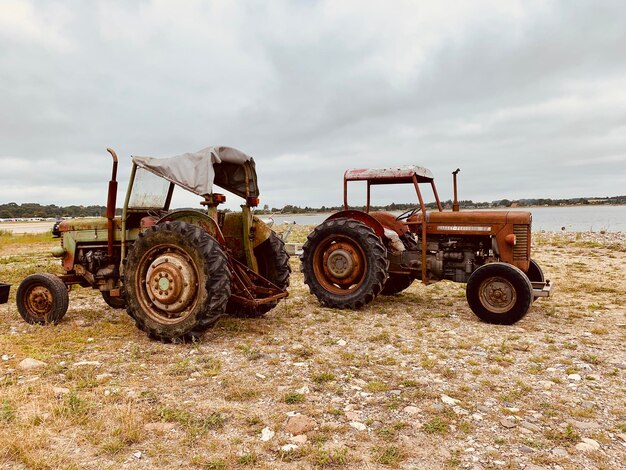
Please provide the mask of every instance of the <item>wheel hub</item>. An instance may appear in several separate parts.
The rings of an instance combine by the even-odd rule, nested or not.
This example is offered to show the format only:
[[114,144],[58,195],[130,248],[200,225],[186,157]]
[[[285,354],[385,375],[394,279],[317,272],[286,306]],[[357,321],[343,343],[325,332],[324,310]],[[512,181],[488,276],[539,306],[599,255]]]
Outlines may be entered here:
[[168,253],[158,256],[150,265],[146,274],[146,286],[149,297],[156,307],[174,313],[181,312],[194,300],[197,290],[197,280],[195,271],[189,260],[181,254],[175,253]]
[[330,254],[328,258],[327,265],[330,272],[336,279],[343,279],[349,276],[352,272],[354,268],[354,260],[351,254],[347,251],[343,249],[337,249]]
[[35,315],[43,317],[49,313],[53,304],[51,292],[46,288],[42,286],[39,286],[32,288],[28,294],[27,299],[29,310]]
[[492,278],[483,283],[480,289],[480,296],[485,306],[495,313],[503,313],[509,311],[516,302],[516,292],[511,283],[504,279],[499,277],[497,278]]

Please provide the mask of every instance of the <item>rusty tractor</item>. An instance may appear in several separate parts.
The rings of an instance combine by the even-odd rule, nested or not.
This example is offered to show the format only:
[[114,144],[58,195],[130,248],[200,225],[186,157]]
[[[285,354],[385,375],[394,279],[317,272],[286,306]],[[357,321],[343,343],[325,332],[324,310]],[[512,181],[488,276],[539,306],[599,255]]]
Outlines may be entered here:
[[[425,284],[445,279],[466,284],[467,301],[472,311],[483,321],[498,324],[512,324],[523,318],[536,298],[550,296],[551,286],[538,264],[531,258],[531,213],[519,211],[459,211],[456,180],[459,170],[453,171],[454,197],[452,211],[444,211],[438,196],[432,173],[422,166],[383,169],[351,169],[344,173],[344,210],[331,215],[308,236],[301,259],[304,281],[323,306],[344,309],[357,309],[373,301],[379,294],[392,295],[403,291],[418,277]],[[388,212],[370,211],[371,185],[413,184],[420,204],[396,216]],[[351,180],[367,182],[366,210],[348,210],[348,184]],[[431,187],[437,210],[427,211],[421,189],[423,185]]]
[[[61,244],[51,253],[60,259],[64,273],[60,275],[45,273],[31,275],[24,279],[17,290],[17,306],[20,314],[28,323],[54,323],[60,321],[67,311],[71,286],[78,285],[99,290],[105,302],[113,308],[125,308],[138,327],[153,338],[163,340],[187,340],[197,338],[225,314],[255,317],[265,314],[287,295],[290,267],[284,244],[252,211],[260,203],[254,159],[230,147],[210,147],[200,151],[167,158],[133,157],[133,164],[121,217],[116,216],[117,171],[118,159],[113,149],[107,149],[113,159],[112,179],[109,183],[106,217],[63,220],[54,226],[53,235],[61,239]],[[206,210],[169,210],[175,187],[181,188],[201,197]],[[239,213],[217,210],[226,199],[225,195],[213,191],[213,184],[245,199]]]

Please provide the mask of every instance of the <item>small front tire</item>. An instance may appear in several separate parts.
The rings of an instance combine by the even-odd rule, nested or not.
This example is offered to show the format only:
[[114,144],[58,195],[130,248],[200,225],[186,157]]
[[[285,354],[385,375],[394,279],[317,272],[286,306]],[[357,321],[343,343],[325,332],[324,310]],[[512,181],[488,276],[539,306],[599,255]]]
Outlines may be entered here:
[[505,263],[497,262],[484,265],[478,268],[469,278],[466,289],[467,302],[472,310],[479,318],[487,323],[509,325],[514,324],[525,316],[533,302],[533,291],[531,283],[525,273],[515,266]]
[[43,324],[58,323],[63,317],[67,311],[69,303],[69,297],[67,287],[60,278],[52,274],[44,273],[30,275],[25,278],[20,285],[17,291],[16,298],[17,307],[20,314],[25,321],[31,324]]

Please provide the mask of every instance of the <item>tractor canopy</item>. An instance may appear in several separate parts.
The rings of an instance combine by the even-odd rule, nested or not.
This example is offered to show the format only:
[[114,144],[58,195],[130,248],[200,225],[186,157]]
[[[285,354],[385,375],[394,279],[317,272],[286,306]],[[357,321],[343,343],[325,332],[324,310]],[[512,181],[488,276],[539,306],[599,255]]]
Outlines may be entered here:
[[203,149],[193,153],[186,153],[166,158],[157,158],[141,156],[133,156],[133,162],[139,167],[165,179],[195,194],[202,196],[213,193],[213,184],[244,198],[259,198],[259,192],[255,164],[253,158],[234,148],[221,146],[215,146]]
[[418,166],[403,166],[405,167],[383,168],[355,169],[349,169],[345,172],[344,177],[345,181],[367,181],[371,184],[384,184],[411,183],[416,176],[418,182],[429,182],[433,181],[433,174],[426,168]]

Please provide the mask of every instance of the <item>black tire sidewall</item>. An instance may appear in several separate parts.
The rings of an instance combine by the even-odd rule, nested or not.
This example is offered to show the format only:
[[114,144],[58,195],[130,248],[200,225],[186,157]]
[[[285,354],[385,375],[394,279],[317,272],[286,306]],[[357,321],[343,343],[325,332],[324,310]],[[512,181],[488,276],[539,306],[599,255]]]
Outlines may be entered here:
[[[196,338],[223,316],[230,293],[230,274],[226,256],[216,240],[199,227],[183,222],[167,222],[150,228],[135,241],[129,253],[124,273],[124,286],[127,312],[135,321],[138,327],[153,338],[163,340],[190,339]],[[146,273],[137,273],[140,262],[145,253],[159,244],[174,245],[190,257],[197,270],[198,292],[193,309],[184,319],[175,323],[162,323],[144,312],[137,298],[135,281],[137,276],[144,277]]]
[[[19,285],[16,295],[16,302],[18,311],[24,320],[31,324],[43,324],[58,323],[63,317],[67,311],[69,304],[69,297],[67,288],[61,279],[52,274],[46,273],[38,273],[26,277]],[[32,314],[26,306],[25,297],[29,290],[37,286],[43,286],[52,294],[52,306],[48,315],[44,318]]]
[[[387,251],[382,241],[369,226],[356,220],[339,218],[326,221],[314,229],[303,246],[302,263],[305,284],[309,286],[310,292],[316,296],[322,305],[334,308],[358,309],[374,300],[380,293],[387,278],[388,263],[387,256]],[[315,253],[319,245],[333,235],[342,235],[350,238],[361,247],[364,253],[367,269],[362,284],[351,292],[344,294],[338,294],[328,291],[316,278],[313,265]]]
[[[522,319],[528,311],[533,301],[533,295],[532,286],[525,273],[515,266],[505,263],[497,262],[482,266],[472,273],[468,281],[466,289],[466,296],[468,304],[474,313],[482,320],[488,323],[496,324],[511,325]],[[506,279],[512,285],[516,292],[516,301],[509,311],[501,313],[494,313],[488,310],[481,302],[479,293],[482,283],[492,277],[500,277]]]

